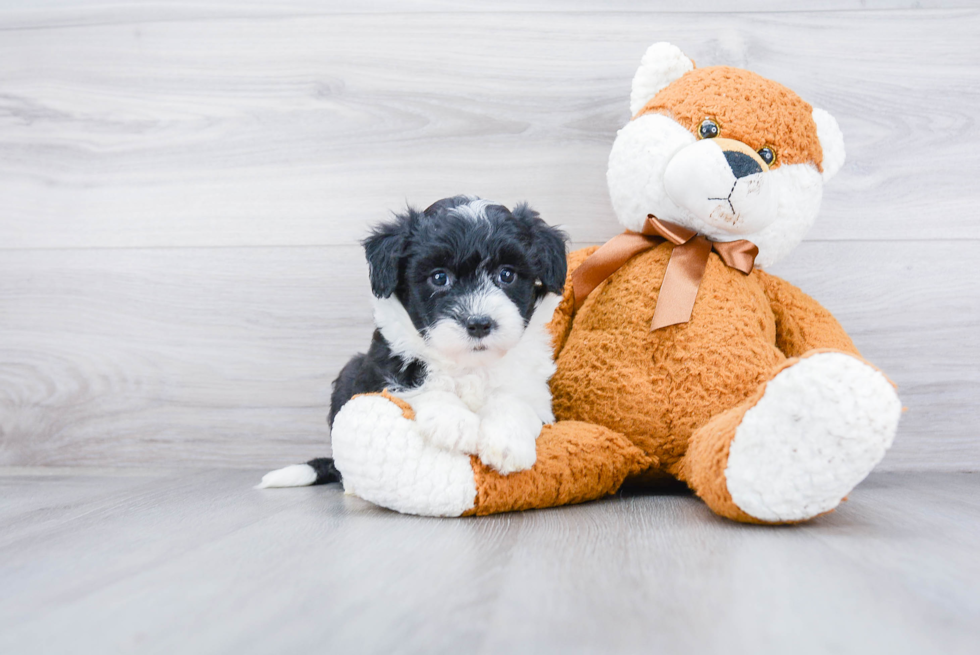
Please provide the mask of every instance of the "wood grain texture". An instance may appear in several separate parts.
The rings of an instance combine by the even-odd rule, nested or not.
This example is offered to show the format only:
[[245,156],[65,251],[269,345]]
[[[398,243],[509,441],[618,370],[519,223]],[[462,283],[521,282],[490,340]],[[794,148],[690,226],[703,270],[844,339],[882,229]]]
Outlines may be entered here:
[[[325,454],[328,435],[325,419],[330,382],[353,352],[366,349],[372,328],[366,267],[359,247],[8,251],[0,261],[0,308],[0,465],[156,465],[277,466]],[[772,269],[823,302],[849,330],[862,353],[894,379],[908,408],[895,446],[882,465],[883,470],[930,468],[973,470],[980,466],[975,425],[980,386],[980,350],[975,339],[980,323],[973,244],[894,242],[877,243],[805,242],[788,262]]]
[[679,44],[702,65],[731,63],[784,82],[810,101],[835,113],[848,140],[849,162],[828,190],[822,219],[811,235],[815,239],[980,238],[970,193],[980,172],[975,107],[980,106],[980,49],[971,46],[980,26],[978,10],[846,12],[679,13],[553,12],[521,14],[383,13],[181,19],[156,6],[160,19],[9,29],[0,40],[0,126],[0,234],[4,248],[348,244],[389,210],[468,190],[509,204],[525,198],[581,241],[603,241],[618,231],[605,190],[605,164],[615,131],[626,122],[630,80],[646,45],[665,38]]
[[345,360],[368,344],[372,328],[366,270],[357,247],[349,248],[94,250],[8,252],[0,261],[0,270],[10,273],[2,283],[0,366],[0,460],[6,464],[92,465],[177,462],[181,464],[254,465],[271,457],[279,461],[306,459],[326,449],[330,383]]
[[978,475],[929,473],[875,474],[836,512],[799,527],[777,528],[738,525],[714,517],[700,501],[687,494],[623,495],[580,506],[474,519],[431,519],[402,516],[343,495],[337,487],[252,491],[259,471],[187,472],[165,476],[5,476],[0,468],[0,651],[7,653],[283,653],[294,652],[409,653],[842,653],[975,653],[980,623],[980,512]]
[[600,242],[618,232],[605,189],[606,158],[616,130],[626,121],[630,79],[647,44],[664,38],[679,44],[700,63],[742,65],[785,83],[837,116],[848,140],[848,164],[827,189],[822,216],[803,246],[775,271],[803,287],[838,315],[865,354],[897,381],[909,410],[885,470],[980,468],[978,440],[980,271],[974,264],[980,229],[974,210],[980,157],[975,107],[980,106],[980,11],[966,3],[881,1],[783,2],[753,0],[733,10],[717,0],[698,0],[685,8],[621,0],[597,6],[551,2],[353,2],[275,4],[221,0],[190,4],[45,0],[31,5],[0,1],[0,465],[277,466],[325,453],[328,385],[346,358],[365,346],[371,328],[365,269],[355,241],[391,210],[466,190],[509,203],[525,198],[582,244]]
[[971,8],[976,4],[970,0],[791,0],[741,0],[737,5],[723,0],[687,0],[682,7],[668,0],[605,0],[601,3],[588,0],[332,0],[288,0],[272,3],[261,0],[205,0],[193,3],[161,3],[155,0],[124,0],[108,5],[101,0],[36,0],[27,5],[17,0],[0,0],[0,7],[4,20],[1,30],[45,29],[50,27],[83,26],[129,22],[192,21],[237,18],[279,19],[292,17],[345,14],[409,13],[445,14],[530,13],[588,12],[595,13],[654,12],[660,14],[843,11]]

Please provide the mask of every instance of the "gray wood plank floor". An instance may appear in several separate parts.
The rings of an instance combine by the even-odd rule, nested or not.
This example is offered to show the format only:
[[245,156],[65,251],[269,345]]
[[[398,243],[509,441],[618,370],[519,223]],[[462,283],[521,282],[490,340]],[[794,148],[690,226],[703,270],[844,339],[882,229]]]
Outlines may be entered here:
[[[980,469],[977,433],[980,369],[976,199],[980,141],[975,114],[980,102],[980,11],[972,0],[697,0],[686,3],[570,0],[333,0],[161,2],[140,0],[0,0],[0,653],[476,653],[977,653],[980,631],[980,474],[934,472]],[[848,142],[848,164],[828,188],[821,218],[798,252],[775,270],[835,311],[864,353],[896,381],[909,408],[892,453],[839,511],[794,528],[758,528],[721,521],[686,492],[629,493],[588,505],[471,520],[437,520],[395,515],[328,487],[258,491],[251,488],[266,469],[328,452],[324,416],[329,383],[346,357],[365,345],[370,329],[365,267],[355,241],[389,210],[466,190],[509,203],[527,198],[581,246],[618,233],[605,190],[605,162],[616,130],[626,121],[630,79],[646,45],[671,39],[700,63],[745,66],[785,83],[838,117]]]
[[258,471],[112,471],[0,469],[0,651],[6,654],[83,653],[551,653],[976,653],[980,628],[980,474],[901,473],[875,474],[836,512],[795,528],[741,526],[714,517],[698,500],[682,492],[621,496],[586,505],[479,519],[445,520],[401,516],[344,495],[336,486],[288,490],[252,490]]

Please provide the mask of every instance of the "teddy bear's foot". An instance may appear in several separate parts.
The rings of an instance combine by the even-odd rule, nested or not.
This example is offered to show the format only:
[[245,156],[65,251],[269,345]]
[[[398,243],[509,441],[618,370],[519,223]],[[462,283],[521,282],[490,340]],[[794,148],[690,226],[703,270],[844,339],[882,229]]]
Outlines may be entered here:
[[482,515],[584,502],[615,492],[627,477],[642,471],[657,463],[644,454],[622,435],[601,427],[579,422],[565,422],[544,426],[537,440],[537,459],[532,469],[504,476],[484,464],[476,457],[435,447],[423,439],[417,428],[411,407],[403,401],[385,393],[358,396],[347,403],[336,416],[332,432],[333,454],[336,465],[342,474],[345,491],[378,505],[404,513],[432,516]]
[[743,522],[785,523],[802,521],[833,510],[882,458],[894,438],[902,407],[892,385],[878,370],[854,356],[834,351],[815,351],[799,360],[790,361],[748,402],[716,417],[693,436],[684,464],[685,476],[692,487],[717,513]]
[[477,491],[470,456],[461,452],[447,450],[428,443],[422,436],[414,419],[414,412],[407,403],[386,393],[358,396],[347,402],[335,417],[331,436],[333,454],[346,493],[356,495],[372,503],[404,513],[431,516],[459,516],[474,509]]

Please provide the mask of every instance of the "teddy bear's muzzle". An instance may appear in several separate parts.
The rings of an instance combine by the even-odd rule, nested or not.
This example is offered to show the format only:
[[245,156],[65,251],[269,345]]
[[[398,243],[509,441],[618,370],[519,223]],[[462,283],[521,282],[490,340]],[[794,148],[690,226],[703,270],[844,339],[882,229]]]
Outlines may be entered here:
[[692,213],[694,217],[723,234],[746,235],[757,232],[776,220],[776,197],[768,174],[769,168],[757,153],[744,143],[732,139],[716,138],[700,140],[679,150],[667,164],[664,175],[664,184],[667,194],[674,203]]

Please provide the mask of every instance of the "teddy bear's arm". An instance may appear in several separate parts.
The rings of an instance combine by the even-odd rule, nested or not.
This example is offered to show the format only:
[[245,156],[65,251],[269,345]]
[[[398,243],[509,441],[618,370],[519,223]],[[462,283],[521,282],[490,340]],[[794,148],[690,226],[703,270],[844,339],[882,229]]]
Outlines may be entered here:
[[557,358],[564,345],[571,327],[574,314],[574,296],[572,286],[572,274],[584,261],[587,257],[597,250],[599,246],[591,246],[568,253],[567,259],[567,274],[562,299],[547,327],[553,338],[554,350],[554,357]]
[[762,285],[774,315],[776,324],[776,346],[788,357],[798,357],[813,349],[828,348],[861,356],[844,329],[831,313],[812,298],[793,285],[779,278],[757,269],[756,274]]

